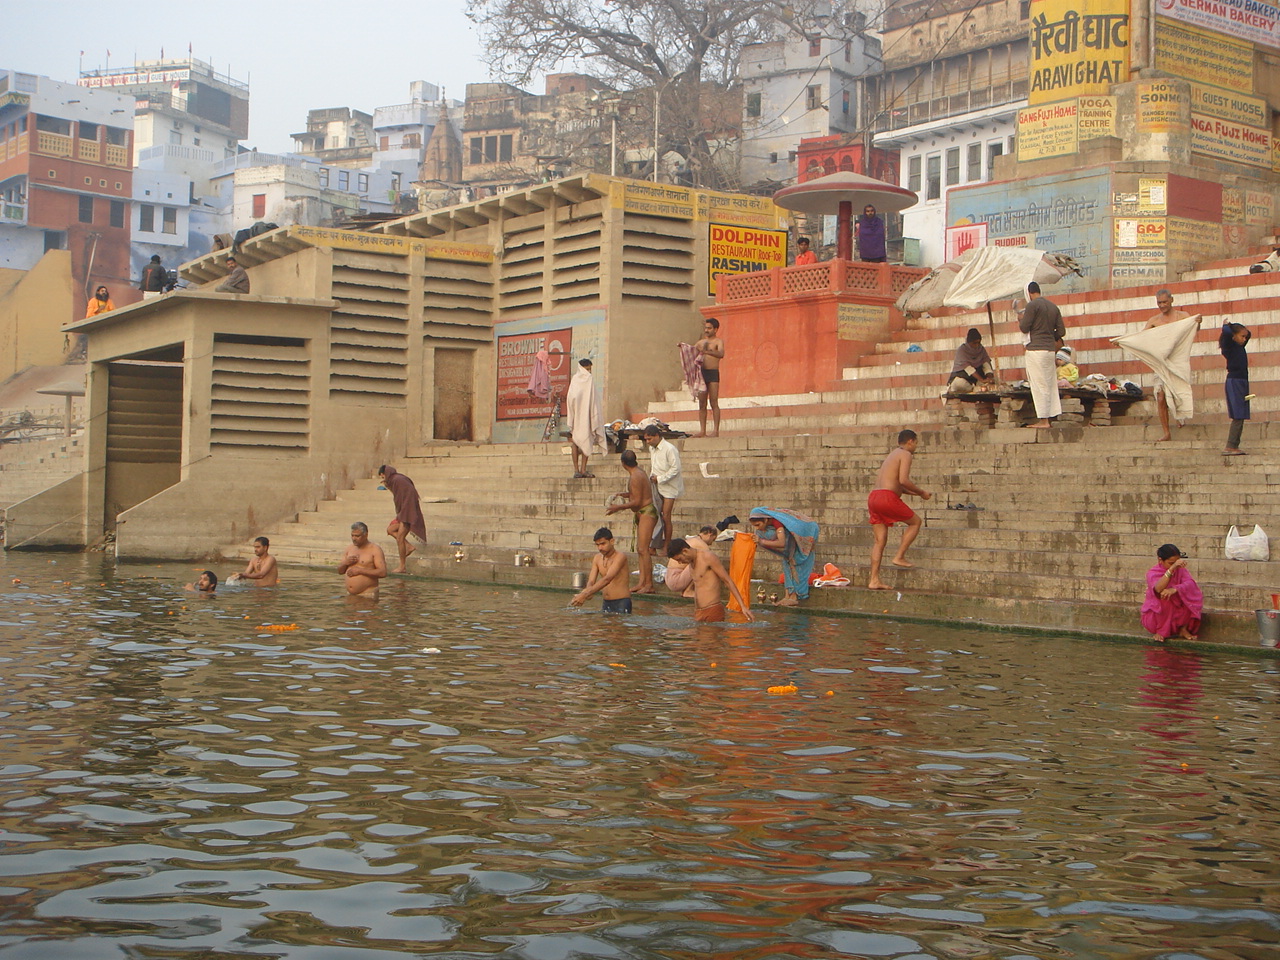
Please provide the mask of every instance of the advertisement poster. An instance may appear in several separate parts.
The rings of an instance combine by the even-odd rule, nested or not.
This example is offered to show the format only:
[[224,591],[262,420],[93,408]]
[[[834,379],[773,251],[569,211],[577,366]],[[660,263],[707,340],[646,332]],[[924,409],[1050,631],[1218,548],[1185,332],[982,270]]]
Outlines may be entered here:
[[1108,94],[1112,85],[1129,79],[1129,0],[1032,0],[1030,29],[1029,102],[1034,105],[1090,94]]
[[1188,99],[1178,85],[1171,81],[1158,81],[1139,83],[1135,85],[1136,103],[1136,121],[1138,129],[1143,133],[1165,132],[1186,121],[1181,119],[1189,103]]
[[1234,122],[1200,114],[1192,114],[1191,151],[1224,160],[1269,169],[1271,165],[1271,137],[1268,130],[1246,126]]
[[967,250],[986,245],[988,231],[986,222],[985,223],[965,224],[947,227],[945,233],[945,256],[948,261],[955,260]]
[[1096,137],[1115,136],[1115,122],[1117,106],[1117,98],[1110,96],[1083,96],[1078,99],[1078,112],[1077,117],[1078,137],[1081,141]]
[[1077,125],[1077,101],[1071,100],[1021,109],[1018,115],[1017,149],[1019,161],[1039,159],[1075,153],[1078,148]]
[[537,352],[545,348],[550,355],[548,363],[552,393],[565,394],[576,363],[573,354],[573,332],[570,327],[530,333],[497,336],[497,392],[496,415],[498,420],[546,419],[549,400],[532,396],[527,391]]
[[1156,0],[1156,9],[1159,14],[1248,41],[1280,49],[1280,6],[1267,0]]
[[735,275],[786,266],[788,233],[784,230],[765,230],[713,223],[709,225],[708,270],[708,286],[710,295],[715,297],[717,290],[717,277],[723,275]]
[[1156,64],[1158,69],[1193,82],[1211,85],[1246,94],[1253,94],[1253,49],[1251,45],[1230,39],[1224,36],[1182,24],[1162,16],[1156,18]]

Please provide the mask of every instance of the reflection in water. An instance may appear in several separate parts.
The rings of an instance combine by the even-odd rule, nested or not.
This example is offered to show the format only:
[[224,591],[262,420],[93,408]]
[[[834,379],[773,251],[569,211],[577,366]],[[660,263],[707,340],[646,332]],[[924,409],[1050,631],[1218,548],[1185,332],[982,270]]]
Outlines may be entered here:
[[[223,590],[214,599],[181,594],[187,569],[102,565],[94,558],[11,555],[1,562],[0,859],[3,957],[368,958],[392,956],[557,958],[988,957],[1254,957],[1278,941],[1275,664],[1262,660],[770,613],[757,625],[693,626],[687,600],[640,601],[630,618],[566,610],[566,594],[402,580],[387,582],[378,601],[347,602],[339,577],[291,570],[286,588]],[[263,633],[258,624],[298,623],[297,632]],[[766,688],[787,684],[798,692],[774,697]]]

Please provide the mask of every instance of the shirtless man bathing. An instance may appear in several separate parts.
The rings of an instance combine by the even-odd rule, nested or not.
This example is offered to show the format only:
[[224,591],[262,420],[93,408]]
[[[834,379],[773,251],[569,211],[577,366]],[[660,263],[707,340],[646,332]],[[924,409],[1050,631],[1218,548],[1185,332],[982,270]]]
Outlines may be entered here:
[[727,585],[733,598],[737,601],[748,622],[754,621],[754,617],[736,585],[729,576],[712,550],[697,550],[684,539],[678,538],[671,541],[668,548],[668,556],[691,567],[694,592],[695,622],[720,622],[726,619],[725,606],[722,600],[721,583]]
[[228,577],[228,582],[247,580],[258,586],[275,586],[279,583],[277,560],[269,554],[269,541],[267,537],[259,536],[253,542],[254,556],[249,562],[243,573],[233,574]]
[[346,589],[350,595],[376,596],[380,582],[388,573],[384,551],[379,545],[368,542],[368,526],[361,521],[351,525],[351,545],[346,550],[337,572],[345,576]]
[[602,612],[608,614],[630,614],[632,610],[631,594],[626,553],[616,549],[613,533],[609,528],[601,527],[595,533],[593,538],[599,553],[594,557],[587,586],[570,601],[572,606],[579,607],[598,591],[602,593]]
[[906,551],[919,533],[922,523],[921,518],[903,502],[901,495],[905,492],[929,501],[931,494],[911,482],[909,475],[914,453],[918,444],[917,433],[906,428],[898,434],[898,447],[885,458],[878,472],[877,485],[868,498],[868,510],[875,540],[871,553],[869,588],[875,590],[891,589],[880,579],[880,569],[890,527],[898,521],[907,524],[899,548],[891,563],[902,568],[914,567],[905,558]]
[[638,467],[637,455],[631,450],[624,450],[620,458],[622,465],[628,474],[628,490],[618,495],[628,497],[625,502],[614,504],[606,508],[606,515],[610,516],[627,509],[632,510],[635,516],[636,546],[640,561],[640,580],[635,593],[652,594],[656,592],[652,577],[651,543],[659,517],[658,508],[653,504],[651,480],[645,471]]

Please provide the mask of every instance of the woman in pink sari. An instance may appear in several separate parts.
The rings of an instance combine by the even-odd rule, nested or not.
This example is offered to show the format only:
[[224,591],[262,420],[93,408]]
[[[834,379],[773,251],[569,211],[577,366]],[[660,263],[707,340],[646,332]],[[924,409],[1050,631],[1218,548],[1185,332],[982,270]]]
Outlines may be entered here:
[[1163,544],[1157,551],[1157,562],[1147,573],[1148,590],[1141,611],[1142,626],[1160,643],[1173,636],[1189,640],[1196,640],[1200,629],[1203,606],[1203,595],[1197,583],[1186,570],[1186,557],[1174,544]]

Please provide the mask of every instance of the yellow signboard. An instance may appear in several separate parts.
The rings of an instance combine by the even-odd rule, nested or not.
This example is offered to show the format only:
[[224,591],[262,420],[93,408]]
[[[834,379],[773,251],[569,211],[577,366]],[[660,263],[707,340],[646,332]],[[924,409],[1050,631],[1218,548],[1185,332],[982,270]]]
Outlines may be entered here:
[[865,304],[840,303],[837,307],[837,340],[881,340],[887,331],[889,316],[888,307]]
[[494,252],[491,245],[401,237],[391,235],[306,226],[292,226],[286,231],[289,237],[301,240],[313,246],[394,255],[420,254],[430,259],[485,263],[494,262]]
[[1206,31],[1159,16],[1156,19],[1156,67],[1161,70],[1196,83],[1207,84],[1247,94],[1253,94],[1253,45],[1231,39],[1219,33]]
[[1192,108],[1193,112],[1216,117],[1253,127],[1265,127],[1269,125],[1270,117],[1266,101],[1260,98],[1246,96],[1219,88],[1193,83],[1191,87],[1192,91]]
[[1018,112],[1017,148],[1020,161],[1072,154],[1078,150],[1077,118],[1078,114],[1078,103],[1075,99],[1060,102],[1025,108]]
[[1167,197],[1167,187],[1166,180],[1162,178],[1141,178],[1138,184],[1138,199],[1137,208],[1141,213],[1162,215],[1166,213]]
[[1089,94],[1108,94],[1112,84],[1127,81],[1129,76],[1129,0],[1032,0],[1030,24],[1030,82],[1029,103],[1038,104]]
[[1148,82],[1140,82],[1135,85],[1136,107],[1136,121],[1139,131],[1146,133],[1157,132],[1167,132],[1180,122],[1185,125],[1186,120],[1181,120],[1188,105],[1188,99],[1180,87],[1173,81],[1157,80]]
[[738,225],[774,229],[781,223],[781,212],[770,198],[708,191],[698,191],[687,187],[630,180],[624,181],[614,180],[611,189],[611,201],[613,205],[631,213],[690,220],[711,220]]
[[786,266],[787,230],[764,230],[734,225],[711,223],[709,227],[709,292],[714,296],[717,291],[717,277],[721,275],[735,275]]
[[1078,113],[1077,117],[1078,137],[1081,141],[1097,137],[1115,136],[1116,98],[1111,96],[1081,96],[1078,100]]
[[1192,113],[1191,151],[1229,161],[1271,169],[1271,137],[1269,131],[1209,116]]

